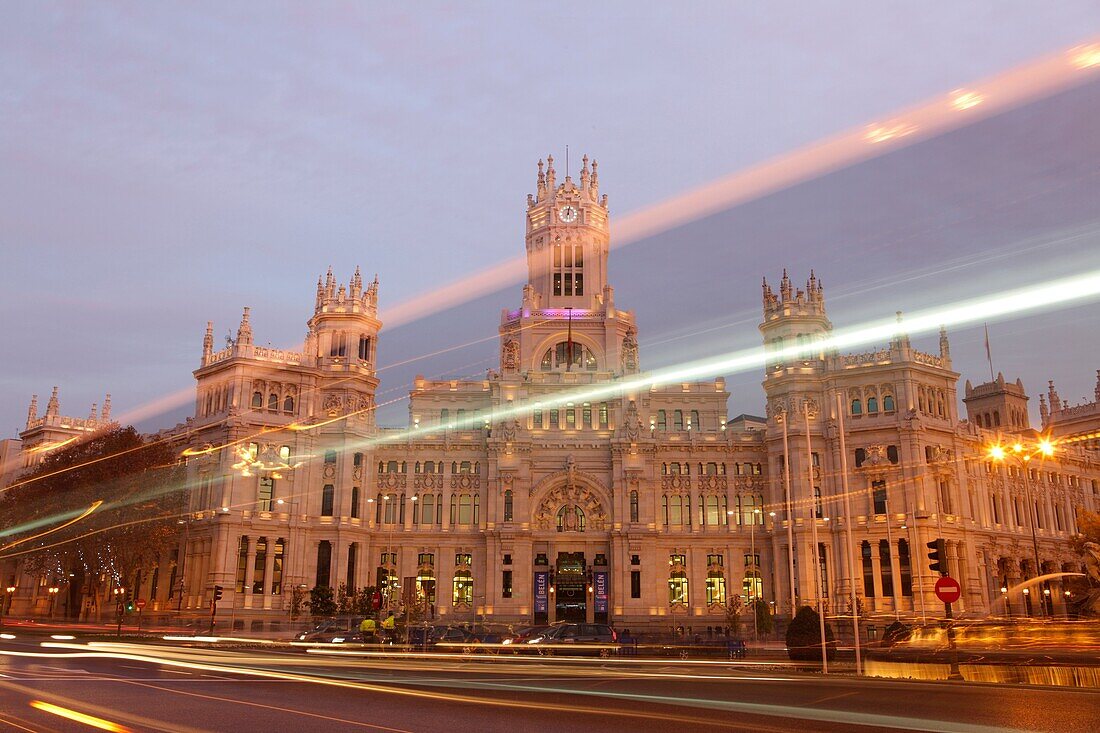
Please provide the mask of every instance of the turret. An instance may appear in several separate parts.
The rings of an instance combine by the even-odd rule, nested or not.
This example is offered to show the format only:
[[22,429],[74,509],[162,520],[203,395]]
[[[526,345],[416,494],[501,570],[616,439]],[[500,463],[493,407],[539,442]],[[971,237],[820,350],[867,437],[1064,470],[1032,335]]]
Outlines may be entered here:
[[33,394],[29,405],[26,426],[28,429],[34,421],[37,420],[38,407],[37,394]]
[[213,355],[213,321],[207,321],[206,330],[204,335],[203,342],[202,363],[205,365]]
[[785,268],[780,283],[778,296],[771,288],[765,277],[762,281],[762,300],[764,319],[759,326],[766,348],[773,352],[796,346],[804,347],[798,356],[786,356],[782,361],[820,359],[824,356],[821,349],[813,345],[829,337],[832,326],[826,315],[822,283],[812,271],[804,289],[795,289]]
[[103,422],[109,422],[111,418],[111,394],[106,394],[101,415]]
[[58,387],[54,386],[52,390],[52,393],[47,405],[46,416],[59,416],[59,410]]
[[381,327],[377,314],[379,283],[377,277],[364,289],[361,270],[357,267],[347,286],[337,282],[330,266],[322,285],[319,279],[314,315],[308,323],[309,330],[306,339],[306,350],[310,357],[316,358],[320,366],[355,365],[373,374],[374,368],[377,335]]
[[253,345],[253,335],[250,320],[250,307],[244,307],[241,321],[237,332],[236,345],[239,348]]
[[91,409],[88,420],[93,423],[98,421],[98,403],[92,403]]
[[526,244],[528,264],[528,283],[538,296],[542,308],[559,309],[595,310],[600,307],[604,288],[607,284],[607,261],[610,237],[606,196],[599,196],[597,163],[584,156],[578,184],[567,174],[561,184],[557,184],[553,156],[547,156],[545,168],[539,160],[536,182],[536,195],[528,195]]
[[1051,412],[1056,412],[1062,409],[1061,401],[1057,392],[1054,386],[1054,380],[1048,380],[1048,399]]
[[944,368],[949,369],[951,365],[950,348],[946,327],[941,325],[939,336],[939,346],[940,356],[943,362]]

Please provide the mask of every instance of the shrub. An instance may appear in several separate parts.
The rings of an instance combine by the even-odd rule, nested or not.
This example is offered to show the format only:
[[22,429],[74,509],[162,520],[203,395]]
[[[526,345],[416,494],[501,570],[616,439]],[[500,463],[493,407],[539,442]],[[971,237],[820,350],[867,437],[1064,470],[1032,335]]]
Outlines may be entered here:
[[[789,658],[798,661],[816,661],[821,659],[821,639],[819,614],[808,606],[801,606],[787,628],[786,637],[786,642]],[[830,626],[825,624],[826,654],[828,659],[834,659],[836,652],[836,641]]]

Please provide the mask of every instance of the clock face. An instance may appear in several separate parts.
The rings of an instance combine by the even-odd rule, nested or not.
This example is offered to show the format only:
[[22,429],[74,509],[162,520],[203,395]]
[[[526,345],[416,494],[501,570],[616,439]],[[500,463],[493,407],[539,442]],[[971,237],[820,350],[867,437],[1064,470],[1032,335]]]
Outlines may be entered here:
[[559,210],[559,217],[562,221],[567,223],[575,221],[578,215],[578,212],[576,208],[570,205],[566,205]]

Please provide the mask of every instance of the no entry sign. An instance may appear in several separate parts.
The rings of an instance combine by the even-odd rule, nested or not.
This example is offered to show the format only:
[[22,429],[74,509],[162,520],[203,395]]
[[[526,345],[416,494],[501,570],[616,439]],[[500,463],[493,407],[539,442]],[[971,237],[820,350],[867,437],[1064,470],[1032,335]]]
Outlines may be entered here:
[[142,610],[146,605],[146,600],[142,598],[139,598],[136,603],[138,610]]
[[961,587],[957,580],[947,576],[943,576],[937,581],[934,588],[936,596],[945,604],[950,604],[955,602],[961,597]]

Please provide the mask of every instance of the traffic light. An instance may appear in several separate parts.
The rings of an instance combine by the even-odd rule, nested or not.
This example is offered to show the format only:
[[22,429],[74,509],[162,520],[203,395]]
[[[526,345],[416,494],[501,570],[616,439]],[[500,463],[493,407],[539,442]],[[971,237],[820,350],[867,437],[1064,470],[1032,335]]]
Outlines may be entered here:
[[219,585],[214,585],[214,591],[213,598],[214,602],[218,602],[222,599],[223,591],[223,587]]
[[930,551],[928,554],[929,561],[929,568],[934,572],[946,575],[946,555],[945,540],[940,537],[926,544]]

